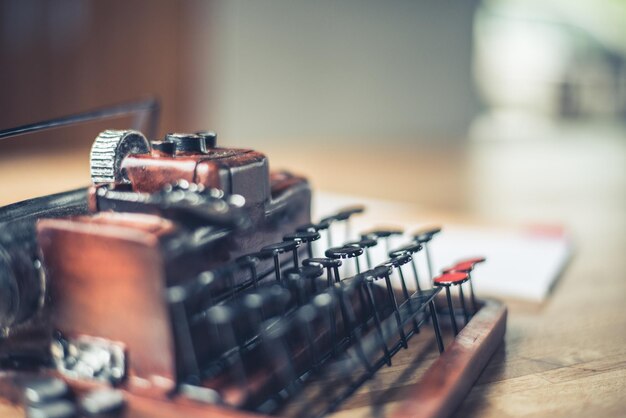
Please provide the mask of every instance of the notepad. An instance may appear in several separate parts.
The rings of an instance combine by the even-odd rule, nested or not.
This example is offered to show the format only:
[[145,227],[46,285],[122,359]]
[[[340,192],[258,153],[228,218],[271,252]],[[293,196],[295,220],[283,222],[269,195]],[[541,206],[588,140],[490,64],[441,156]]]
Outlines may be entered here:
[[[358,204],[366,205],[366,213],[352,217],[349,226],[341,225],[334,226],[331,230],[333,245],[339,245],[358,236],[359,232],[377,226],[400,227],[406,231],[405,236],[392,238],[389,243],[389,249],[407,242],[411,231],[427,225],[442,225],[444,230],[429,243],[433,269],[436,273],[462,259],[477,256],[486,256],[487,262],[477,266],[472,276],[475,289],[479,295],[511,298],[539,302],[546,298],[571,256],[572,244],[565,231],[557,227],[544,226],[504,227],[453,223],[449,224],[435,215],[425,215],[420,220],[420,208],[410,204],[323,192],[317,192],[313,200],[313,219],[318,219],[343,207]],[[417,254],[416,258],[419,276],[423,284],[428,282],[428,268],[424,254]],[[373,249],[372,257],[376,262],[385,259],[387,250],[383,245]]]

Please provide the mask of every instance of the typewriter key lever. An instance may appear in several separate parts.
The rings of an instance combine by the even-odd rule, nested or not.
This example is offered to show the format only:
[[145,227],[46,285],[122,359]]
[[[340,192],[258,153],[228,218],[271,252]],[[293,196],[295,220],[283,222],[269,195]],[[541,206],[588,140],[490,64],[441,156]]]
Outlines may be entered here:
[[[506,309],[496,302],[476,298],[470,286],[473,311],[469,316],[461,288],[481,258],[463,260],[428,284],[419,281],[415,261],[423,247],[430,265],[429,243],[440,227],[415,232],[413,241],[386,252],[390,260],[378,259],[372,247],[400,239],[401,229],[374,229],[353,239],[348,221],[365,209],[361,206],[346,207],[316,223],[310,219],[311,191],[306,179],[287,172],[270,172],[267,156],[252,150],[219,147],[215,132],[170,133],[152,142],[135,130],[106,130],[96,137],[89,160],[93,185],[82,191],[43,198],[0,209],[0,324],[4,331],[0,339],[0,399],[17,399],[10,382],[24,384],[23,405],[29,416],[106,416],[111,418],[248,417],[255,413],[316,418],[340,409],[347,399],[392,362],[395,368],[385,370],[385,379],[403,375],[402,365],[428,357],[429,350],[442,353],[416,384],[410,384],[392,416],[447,416],[460,403],[504,334]],[[347,238],[332,245],[330,230],[343,222]],[[416,287],[409,290],[402,268],[411,262]],[[460,325],[453,305],[459,300],[466,320]],[[451,329],[456,337],[443,341],[441,328]],[[27,369],[37,380],[17,379]],[[459,289],[459,299],[452,299],[452,287]],[[402,351],[402,362],[393,360]]]

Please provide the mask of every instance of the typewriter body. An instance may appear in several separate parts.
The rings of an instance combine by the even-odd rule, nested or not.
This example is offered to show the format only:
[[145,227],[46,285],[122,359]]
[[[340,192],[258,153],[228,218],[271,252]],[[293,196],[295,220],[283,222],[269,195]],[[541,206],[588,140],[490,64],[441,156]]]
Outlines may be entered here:
[[[428,244],[442,229],[433,227],[407,234],[391,228],[375,228],[352,235],[337,233],[365,208],[349,206],[323,219],[311,219],[311,189],[306,179],[288,172],[270,172],[267,156],[255,151],[217,147],[215,133],[170,134],[158,141],[149,141],[139,131],[103,131],[94,142],[90,160],[93,185],[86,189],[43,197],[2,208],[0,215],[0,326],[0,408],[16,416],[43,417],[103,416],[112,417],[167,417],[322,416],[369,404],[366,413],[390,416],[446,416],[455,411],[504,335],[506,309],[497,302],[477,298],[471,284],[471,270],[485,259],[468,259],[439,274],[418,275],[414,260],[428,256]],[[369,400],[367,383],[379,380],[393,363],[398,378]],[[422,356],[425,362],[411,378],[407,371]]]

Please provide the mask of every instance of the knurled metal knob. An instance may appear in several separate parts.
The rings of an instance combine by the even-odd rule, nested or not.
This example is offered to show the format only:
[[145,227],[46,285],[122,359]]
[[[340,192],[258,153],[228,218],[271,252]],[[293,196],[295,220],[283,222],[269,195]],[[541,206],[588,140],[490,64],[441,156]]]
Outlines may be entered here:
[[134,130],[105,130],[99,134],[95,140],[91,149],[90,160],[90,171],[93,184],[122,183],[129,184],[130,182],[121,166],[125,157],[136,154],[146,154],[150,152],[150,145],[148,141],[142,133]]

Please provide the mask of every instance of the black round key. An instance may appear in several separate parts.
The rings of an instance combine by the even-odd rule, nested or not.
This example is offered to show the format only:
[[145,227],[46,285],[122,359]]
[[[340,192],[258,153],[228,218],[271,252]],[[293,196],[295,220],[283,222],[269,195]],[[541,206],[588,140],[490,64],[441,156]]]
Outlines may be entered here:
[[313,257],[313,249],[311,243],[314,241],[318,240],[321,236],[319,232],[312,230],[308,230],[304,231],[298,231],[294,233],[289,234],[283,237],[283,241],[296,241],[307,244],[307,253],[310,259]]
[[372,271],[370,272],[373,276],[378,279],[387,277],[391,275],[392,271],[392,266],[390,265],[382,264],[369,271]]
[[293,263],[296,268],[298,265],[298,260],[297,249],[300,245],[300,241],[285,241],[277,243],[266,246],[261,249],[261,254],[271,254],[274,260],[274,265],[276,280],[281,283],[280,263],[279,260],[279,255],[292,250],[293,256]]
[[260,252],[263,253],[274,255],[282,254],[295,249],[299,247],[300,242],[294,241],[283,241],[277,243],[268,245],[262,248]]
[[369,248],[376,246],[379,242],[377,240],[370,238],[361,238],[360,240],[352,241],[343,245],[350,246],[356,246],[364,249],[367,264],[367,268],[371,268],[372,263],[371,258],[369,251]]
[[330,224],[329,222],[319,221],[321,222],[315,223],[310,223],[299,226],[299,227],[295,230],[299,232],[304,231],[313,231],[318,232],[322,230],[325,230],[329,228]]
[[343,208],[338,211],[334,215],[328,216],[322,219],[322,222],[327,222],[331,223],[335,221],[344,221],[349,219],[352,215],[357,214],[364,212],[364,207],[359,205],[352,206]]
[[303,243],[308,243],[320,239],[320,235],[317,231],[307,230],[305,231],[298,231],[294,233],[284,236],[284,241],[299,241]]
[[340,259],[328,258],[311,258],[303,260],[302,264],[305,266],[314,265],[318,265],[324,268],[338,267],[342,265],[342,261]]
[[413,244],[408,244],[402,247],[395,250],[389,252],[389,257],[394,258],[398,256],[406,253],[411,254],[413,254],[421,250],[422,250],[423,246],[421,244],[417,243],[411,243]]
[[356,246],[362,248],[370,248],[375,246],[379,243],[374,239],[368,238],[362,238],[362,239],[355,241],[351,241],[345,244],[345,246]]
[[355,206],[351,206],[343,208],[338,211],[338,214],[349,217],[355,214],[359,214],[364,212],[366,208],[362,205],[353,205]]
[[380,264],[383,266],[399,267],[411,261],[412,259],[411,255],[406,253],[403,253],[394,258],[392,258]]
[[351,258],[356,257],[363,254],[363,249],[359,247],[355,246],[344,246],[342,247],[334,247],[326,250],[325,255],[330,258]]
[[414,238],[418,243],[422,243],[430,241],[433,237],[441,231],[441,227],[427,227],[416,231],[412,234]]
[[[339,272],[339,268],[342,264],[342,261],[340,259],[326,258],[310,258],[303,261],[302,265],[318,265],[326,269],[327,275],[328,286],[332,285],[333,279],[336,283],[340,281]],[[334,279],[333,277],[333,273],[334,271]]]
[[372,238],[370,239],[387,238],[396,235],[403,235],[403,229],[393,228],[386,228],[384,229],[375,229],[365,232],[361,234],[362,238]]

